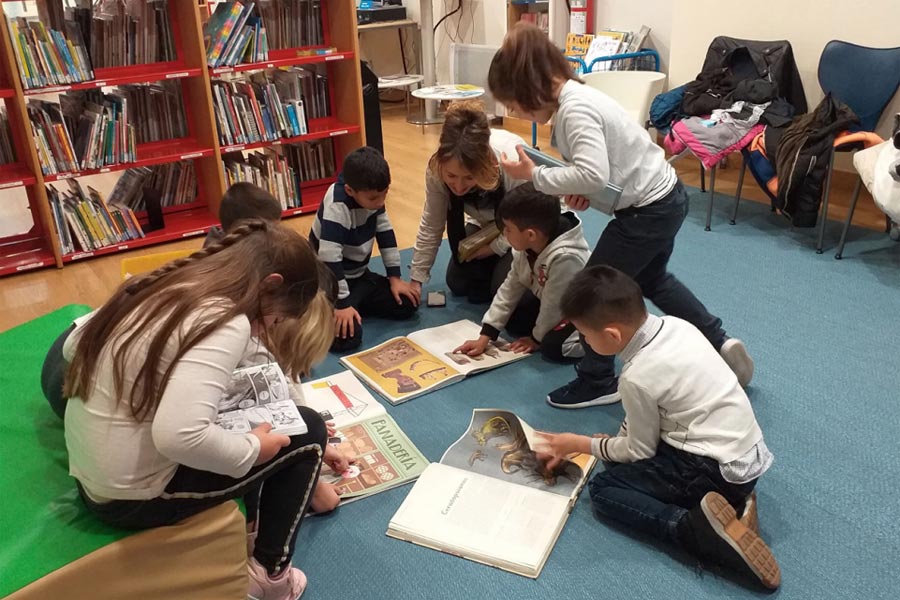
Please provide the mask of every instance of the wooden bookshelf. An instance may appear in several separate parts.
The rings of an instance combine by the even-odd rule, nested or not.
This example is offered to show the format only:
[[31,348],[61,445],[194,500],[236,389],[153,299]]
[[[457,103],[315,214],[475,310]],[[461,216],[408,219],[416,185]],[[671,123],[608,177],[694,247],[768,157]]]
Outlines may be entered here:
[[[0,98],[7,108],[18,163],[0,166],[0,203],[4,198],[3,189],[24,188],[34,223],[29,232],[0,239],[0,277],[55,264],[59,269],[72,262],[205,234],[217,221],[218,205],[227,187],[222,154],[332,138],[335,169],[340,171],[345,154],[365,144],[355,0],[329,0],[321,3],[324,45],[270,51],[268,61],[212,69],[207,63],[202,30],[211,10],[206,0],[168,0],[177,56],[175,61],[133,66],[95,69],[93,81],[33,89],[23,89],[4,11],[0,28]],[[137,145],[137,161],[68,173],[43,176],[25,105],[29,97],[77,90],[174,80],[181,85],[188,135],[184,138]],[[189,202],[163,208],[165,228],[147,233],[146,237],[93,250],[63,254],[44,184],[143,166],[159,165],[183,160],[193,161],[199,195]],[[308,134],[260,143],[220,146],[212,95],[212,80],[224,74],[309,64],[322,64],[327,71],[331,105],[329,117],[310,120]],[[315,212],[336,174],[324,179],[301,182],[301,206],[283,211],[284,218]],[[334,52],[310,54],[333,47]],[[135,213],[144,224],[145,213]],[[6,0],[0,0],[1,10]]]

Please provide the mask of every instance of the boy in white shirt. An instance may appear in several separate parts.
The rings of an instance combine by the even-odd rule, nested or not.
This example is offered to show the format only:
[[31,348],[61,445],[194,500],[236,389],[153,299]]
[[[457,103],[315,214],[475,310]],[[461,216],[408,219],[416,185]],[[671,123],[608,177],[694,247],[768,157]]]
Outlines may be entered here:
[[[772,552],[749,523],[751,495],[758,479],[772,465],[773,458],[766,446],[748,399],[733,372],[696,327],[674,316],[658,317],[647,313],[639,284],[623,273],[606,265],[588,268],[573,279],[562,299],[562,315],[572,321],[594,351],[601,355],[619,355],[623,364],[619,385],[626,416],[617,435],[545,434],[550,465],[572,452],[591,453],[606,462],[606,469],[591,480],[589,490],[595,512],[662,540],[677,544],[698,557],[754,576],[765,586],[775,590],[780,584],[780,570]],[[744,518],[738,520],[736,511],[745,512]]]

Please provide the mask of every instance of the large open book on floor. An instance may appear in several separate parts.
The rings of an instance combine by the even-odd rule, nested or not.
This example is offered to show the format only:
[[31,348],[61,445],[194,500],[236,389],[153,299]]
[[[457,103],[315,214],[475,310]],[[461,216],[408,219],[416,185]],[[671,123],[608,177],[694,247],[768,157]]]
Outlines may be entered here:
[[335,375],[302,384],[302,388],[305,404],[322,415],[325,420],[333,422],[336,429],[338,449],[347,455],[356,457],[356,463],[343,473],[336,473],[323,464],[319,479],[334,485],[341,491],[342,504],[408,483],[418,477],[429,462],[408,438],[383,407],[351,372],[344,371]]
[[468,340],[477,339],[482,328],[472,321],[461,320],[438,327],[420,330],[403,337],[394,338],[370,349],[341,358],[341,362],[353,371],[390,402],[395,405],[447,385],[460,381],[471,374],[495,368],[526,357],[528,354],[517,354],[508,350],[509,343],[501,338],[489,345],[485,353],[477,357],[456,354],[452,351]]
[[278,363],[267,363],[259,365],[235,370],[219,408],[216,424],[225,429],[237,433],[248,433],[254,428],[264,423],[272,424],[272,432],[287,435],[299,435],[307,433],[308,429],[290,395],[289,385]]
[[468,431],[446,451],[440,462],[428,466],[389,523],[386,535],[533,578],[538,577],[596,460],[593,456],[580,454],[570,457],[551,472],[547,471],[533,450],[539,442],[537,434],[523,421],[510,412],[491,409],[476,409],[473,414]]

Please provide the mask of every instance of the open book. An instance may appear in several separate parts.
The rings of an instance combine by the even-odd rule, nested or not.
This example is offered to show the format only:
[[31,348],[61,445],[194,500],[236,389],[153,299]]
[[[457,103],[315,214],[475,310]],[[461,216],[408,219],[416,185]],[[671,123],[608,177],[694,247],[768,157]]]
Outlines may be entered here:
[[470,374],[498,367],[529,356],[523,353],[515,353],[508,350],[509,343],[501,338],[490,344],[484,354],[476,357],[452,353],[467,340],[477,339],[482,328],[472,321],[461,320],[445,325],[414,332],[405,337],[393,338],[371,349],[341,358],[341,362],[353,371],[394,405],[461,380]]
[[274,362],[235,370],[219,408],[216,424],[225,429],[237,433],[248,433],[255,427],[265,423],[272,424],[272,432],[287,435],[298,435],[307,433],[308,429],[291,397],[288,383],[279,365]]
[[[611,183],[607,183],[607,187],[597,193],[591,194],[585,196],[590,202],[591,207],[611,215],[617,208],[622,192],[622,188]],[[540,151],[534,148],[525,145],[521,147],[525,153],[536,165],[545,166],[551,168],[564,168],[572,166],[561,160]]]
[[305,404],[322,415],[325,420],[333,422],[337,430],[338,449],[346,455],[356,457],[356,463],[343,473],[336,473],[323,464],[319,478],[336,486],[341,494],[342,504],[408,483],[419,476],[429,462],[355,376],[349,370],[334,375],[302,384],[302,388]]
[[596,460],[592,455],[574,455],[549,473],[532,450],[539,442],[533,429],[512,413],[493,409],[475,409],[467,432],[447,450],[440,462],[428,466],[388,524],[387,535],[532,578],[538,577]]

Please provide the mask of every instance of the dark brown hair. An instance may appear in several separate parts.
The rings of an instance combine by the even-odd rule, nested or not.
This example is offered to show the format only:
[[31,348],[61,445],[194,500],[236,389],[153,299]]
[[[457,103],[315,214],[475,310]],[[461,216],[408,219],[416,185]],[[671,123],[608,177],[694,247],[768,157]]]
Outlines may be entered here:
[[559,227],[560,205],[559,198],[545,194],[535,189],[532,182],[527,182],[518,186],[506,194],[500,203],[496,212],[497,225],[502,231],[503,221],[509,221],[521,230],[528,229],[534,229],[544,234],[550,239],[554,238]]
[[[152,417],[163,395],[174,368],[185,353],[230,320],[242,314],[253,320],[269,315],[281,315],[287,328],[303,314],[319,290],[318,261],[308,242],[298,233],[282,225],[261,220],[250,220],[240,224],[219,242],[184,258],[172,262],[148,274],[126,280],[80,331],[73,358],[66,375],[64,395],[89,401],[100,360],[112,360],[115,393],[123,400],[126,364],[139,369],[127,398],[134,418],[140,422]],[[307,364],[298,364],[283,343],[271,349],[278,362],[289,376],[308,368]],[[160,373],[162,355],[173,337],[178,340],[175,353],[164,372]],[[282,285],[271,285],[263,280],[275,272],[283,277]],[[139,358],[144,361],[139,365],[133,363]],[[146,355],[138,350],[145,345]]]
[[494,98],[504,104],[514,102],[525,111],[537,111],[555,102],[554,90],[557,84],[569,80],[579,81],[562,52],[554,45],[543,31],[534,25],[520,22],[509,31],[503,41],[501,48],[495,55],[490,66],[488,77],[488,85]]
[[443,165],[450,160],[455,159],[471,174],[480,189],[489,190],[496,188],[499,182],[499,166],[490,142],[491,132],[487,116],[482,103],[474,100],[452,102],[446,113],[438,148],[429,160],[428,167],[431,172],[440,178]]
[[578,321],[586,324],[593,329],[600,330],[613,323],[617,323],[638,326],[643,322],[647,313],[641,288],[633,279],[624,273],[611,267],[602,265],[588,268],[578,273],[569,284],[561,300],[561,310],[565,319]]
[[271,193],[253,184],[246,182],[239,182],[230,186],[223,195],[218,214],[222,229],[229,234],[238,221],[246,219],[262,219],[270,221],[280,221],[282,212],[280,203]]

